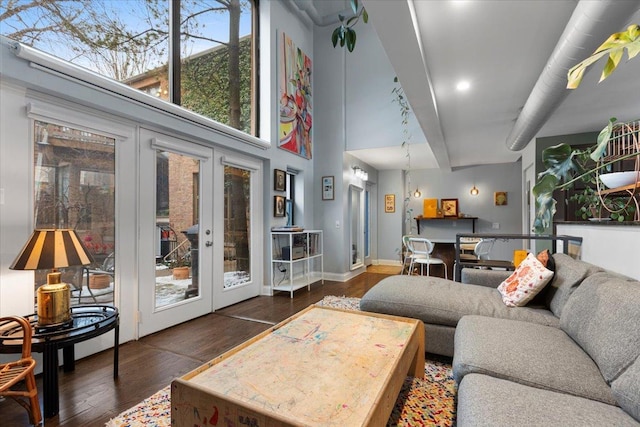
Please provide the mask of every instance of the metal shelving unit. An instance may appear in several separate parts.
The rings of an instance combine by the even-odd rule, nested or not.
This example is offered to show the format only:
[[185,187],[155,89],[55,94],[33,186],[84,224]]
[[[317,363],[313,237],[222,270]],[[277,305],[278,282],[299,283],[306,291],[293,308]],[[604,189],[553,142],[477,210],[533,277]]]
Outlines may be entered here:
[[[292,299],[294,291],[306,286],[310,291],[310,285],[320,279],[324,284],[323,259],[323,230],[309,230],[299,232],[277,231],[271,231],[271,292],[278,291],[289,291]],[[317,266],[319,266],[320,277],[316,278]]]

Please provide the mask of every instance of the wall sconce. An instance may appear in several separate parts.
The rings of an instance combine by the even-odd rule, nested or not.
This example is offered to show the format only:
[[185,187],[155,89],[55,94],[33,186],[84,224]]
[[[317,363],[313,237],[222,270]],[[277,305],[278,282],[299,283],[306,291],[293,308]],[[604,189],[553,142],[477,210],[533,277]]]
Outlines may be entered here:
[[352,167],[355,176],[363,181],[368,181],[368,173],[363,169],[358,166],[354,166]]
[[417,198],[421,197],[421,193],[417,187],[416,188],[416,189],[414,193],[413,194],[415,198]]
[[479,194],[479,190],[475,185],[474,183],[474,185],[470,191],[470,194],[473,196],[477,196]]

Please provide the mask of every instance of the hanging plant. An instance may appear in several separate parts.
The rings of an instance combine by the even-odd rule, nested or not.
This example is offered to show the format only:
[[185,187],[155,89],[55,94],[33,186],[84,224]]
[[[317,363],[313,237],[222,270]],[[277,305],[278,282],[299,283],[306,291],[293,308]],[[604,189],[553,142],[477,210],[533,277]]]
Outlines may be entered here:
[[402,140],[401,147],[406,150],[407,168],[405,171],[405,175],[407,183],[407,193],[405,194],[403,199],[405,215],[406,215],[405,221],[408,225],[408,234],[411,234],[413,230],[412,219],[414,210],[409,207],[409,203],[411,198],[411,167],[410,144],[411,134],[408,128],[409,117],[412,112],[407,99],[396,75],[393,80],[396,85],[392,90],[392,93],[394,97],[393,102],[397,103],[400,110],[402,130]]
[[332,32],[332,42],[334,49],[339,42],[341,48],[346,46],[349,52],[353,51],[355,47],[357,38],[356,33],[353,27],[358,23],[361,17],[365,24],[368,23],[368,14],[364,6],[359,7],[358,0],[350,0],[350,4],[354,15],[348,18],[340,14],[338,16],[341,24]]

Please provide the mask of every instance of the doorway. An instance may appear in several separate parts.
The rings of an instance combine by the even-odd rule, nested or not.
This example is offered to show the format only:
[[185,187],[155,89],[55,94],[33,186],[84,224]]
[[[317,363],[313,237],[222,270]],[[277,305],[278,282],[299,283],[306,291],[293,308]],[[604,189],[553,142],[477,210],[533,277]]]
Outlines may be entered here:
[[213,246],[213,309],[219,309],[259,295],[263,279],[263,250],[262,246],[263,226],[263,209],[262,196],[263,192],[262,163],[247,156],[222,150],[214,150],[214,229],[222,231],[214,233]]
[[142,129],[140,140],[140,214],[139,287],[138,303],[139,311],[139,336],[143,336],[208,313],[212,311],[212,270],[213,178],[213,149],[165,135]]

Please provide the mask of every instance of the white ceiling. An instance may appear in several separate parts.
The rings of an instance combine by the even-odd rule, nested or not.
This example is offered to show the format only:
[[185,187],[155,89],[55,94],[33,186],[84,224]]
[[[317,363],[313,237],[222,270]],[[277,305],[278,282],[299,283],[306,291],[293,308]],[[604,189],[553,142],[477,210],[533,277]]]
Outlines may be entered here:
[[[370,16],[369,25],[373,25],[400,81],[429,144],[412,145],[412,162],[447,169],[473,165],[511,162],[519,160],[521,153],[508,148],[506,142],[521,111],[545,67],[551,68],[549,60],[557,45],[563,47],[563,32],[572,32],[573,28],[566,28],[578,4],[576,0],[362,0]],[[612,116],[625,121],[640,117],[640,58],[625,63],[626,54],[623,62],[610,78],[601,83],[596,83],[605,61],[595,64],[578,89],[572,91],[554,87],[550,91],[563,102],[546,108],[542,115],[551,117],[530,137],[599,131]],[[571,66],[586,57],[611,33],[623,30],[629,23],[640,23],[640,0],[607,0],[618,5],[628,3],[627,9],[635,13],[624,13],[623,19],[600,18],[596,30],[589,30],[591,45],[580,46],[585,54],[571,61]],[[319,25],[335,25],[337,13],[348,13],[348,0],[289,0]],[[349,152],[377,169],[403,169],[407,160],[399,147],[388,147]],[[455,86],[461,78],[471,82],[471,88],[463,93],[456,91]]]

